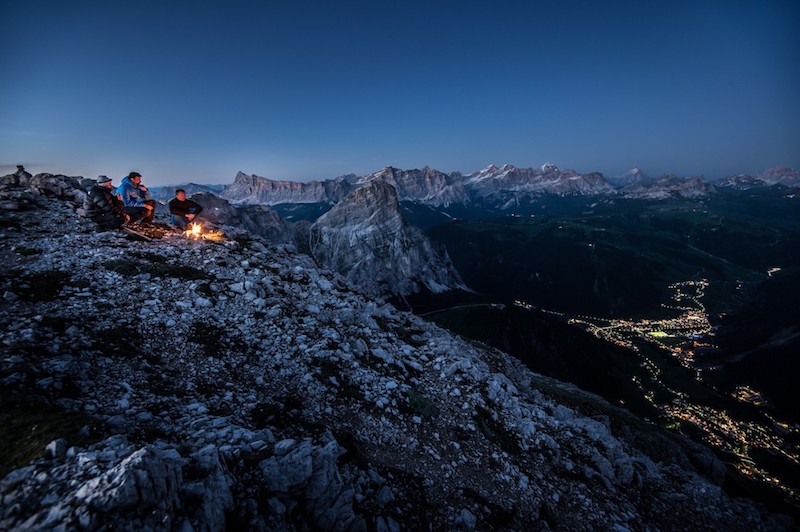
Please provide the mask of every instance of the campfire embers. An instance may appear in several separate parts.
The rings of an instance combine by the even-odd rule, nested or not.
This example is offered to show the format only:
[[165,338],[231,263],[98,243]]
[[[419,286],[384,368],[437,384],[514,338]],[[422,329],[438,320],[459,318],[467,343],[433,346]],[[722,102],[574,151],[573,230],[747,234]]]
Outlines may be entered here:
[[204,231],[202,225],[198,223],[192,223],[184,233],[187,238],[198,240],[205,240],[220,241],[227,240],[223,232],[218,230],[208,231]]
[[190,238],[198,239],[202,237],[202,228],[200,224],[196,223],[191,223],[185,234]]

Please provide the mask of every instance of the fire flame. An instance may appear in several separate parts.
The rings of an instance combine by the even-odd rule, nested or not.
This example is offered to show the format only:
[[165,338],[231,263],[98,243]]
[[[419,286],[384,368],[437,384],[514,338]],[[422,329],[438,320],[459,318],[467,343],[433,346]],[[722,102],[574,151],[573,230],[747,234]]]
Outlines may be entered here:
[[218,242],[226,241],[227,239],[222,231],[220,231],[213,228],[204,228],[202,224],[198,223],[191,223],[183,234],[187,238],[199,240],[208,240]]
[[197,223],[191,223],[187,232],[186,230],[186,235],[191,238],[199,239],[202,236],[201,225]]

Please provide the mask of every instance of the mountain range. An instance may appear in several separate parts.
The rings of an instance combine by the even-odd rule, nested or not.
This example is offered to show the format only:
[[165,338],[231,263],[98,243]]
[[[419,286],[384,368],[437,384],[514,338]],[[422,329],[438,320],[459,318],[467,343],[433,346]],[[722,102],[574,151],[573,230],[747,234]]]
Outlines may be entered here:
[[446,173],[427,167],[421,169],[403,170],[388,166],[379,171],[360,177],[349,175],[329,180],[304,183],[275,180],[239,172],[232,183],[222,190],[221,196],[235,203],[272,205],[287,204],[337,203],[354,189],[376,180],[388,181],[397,191],[398,199],[435,207],[448,207],[454,205],[478,205],[503,210],[546,196],[605,196],[632,199],[696,198],[713,194],[721,188],[744,189],[777,185],[788,187],[800,187],[800,171],[782,167],[771,168],[758,176],[735,176],[708,182],[701,176],[684,178],[672,174],[650,179],[641,169],[634,169],[617,178],[607,178],[598,172],[580,173],[568,169],[563,170],[548,162],[539,168],[519,168],[509,164],[499,167],[492,165],[471,174]]
[[[543,212],[549,201],[559,201],[558,209],[571,202],[576,212],[584,212],[600,199],[630,199],[654,201],[673,199],[702,199],[731,189],[742,190],[774,186],[792,187],[799,183],[798,171],[780,167],[768,170],[758,177],[736,176],[708,183],[701,177],[684,178],[673,175],[651,178],[638,168],[610,181],[598,172],[582,174],[547,163],[539,168],[518,168],[509,164],[499,167],[492,165],[471,174],[446,173],[430,168],[403,170],[389,166],[365,176],[347,175],[328,180],[305,183],[275,180],[239,172],[228,186],[182,185],[187,191],[198,192],[193,198],[206,208],[204,216],[208,221],[239,227],[274,242],[290,243],[313,256],[320,264],[334,269],[369,294],[384,293],[405,296],[422,291],[434,293],[455,289],[467,289],[442,245],[434,245],[421,230],[456,218],[476,219],[513,213],[526,215]],[[166,199],[173,187],[152,189]]]

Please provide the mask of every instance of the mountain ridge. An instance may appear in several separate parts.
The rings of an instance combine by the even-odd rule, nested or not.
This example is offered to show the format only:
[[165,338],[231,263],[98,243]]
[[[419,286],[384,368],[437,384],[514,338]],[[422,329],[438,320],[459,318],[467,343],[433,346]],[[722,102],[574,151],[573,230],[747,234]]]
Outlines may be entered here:
[[274,205],[280,203],[336,203],[349,193],[353,188],[347,177],[341,177],[329,180],[304,183],[291,181],[276,181],[254,175],[248,175],[240,171],[235,177],[233,183],[229,185],[221,192],[221,196],[232,201],[243,203]]
[[307,182],[279,181],[239,172],[232,183],[221,192],[221,196],[234,202],[274,205],[283,204],[325,203],[333,205],[353,190],[375,180],[385,180],[397,189],[399,199],[436,207],[491,203],[502,209],[543,196],[604,196],[637,199],[666,199],[676,197],[699,197],[714,193],[718,187],[730,187],[744,190],[755,187],[777,185],[788,187],[800,186],[800,172],[790,168],[778,167],[766,170],[759,176],[734,176],[714,181],[706,181],[702,176],[684,177],[669,175],[652,178],[636,167],[619,178],[607,178],[600,172],[579,173],[572,170],[562,170],[552,163],[546,163],[539,168],[518,168],[508,163],[500,167],[492,165],[470,174],[445,173],[426,166],[421,169],[403,170],[389,166],[361,177],[350,175],[328,180]]

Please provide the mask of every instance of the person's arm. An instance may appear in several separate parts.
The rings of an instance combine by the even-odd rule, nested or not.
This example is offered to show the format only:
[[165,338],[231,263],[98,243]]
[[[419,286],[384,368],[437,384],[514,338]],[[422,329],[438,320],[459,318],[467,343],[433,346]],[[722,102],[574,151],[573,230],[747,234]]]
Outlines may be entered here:
[[110,193],[110,204],[111,212],[117,221],[120,225],[130,220],[130,216],[126,212],[124,202],[121,201],[118,196]]
[[202,206],[195,202],[191,200],[187,200],[191,203],[191,207],[195,210],[191,213],[196,217],[202,212],[203,208]]
[[151,199],[150,193],[148,188],[147,187],[143,185],[139,185],[138,189],[140,193],[139,197],[143,202]]
[[131,194],[132,185],[129,183],[123,182],[117,190],[118,195],[123,202],[126,207],[140,207],[144,206],[144,202],[141,201],[137,198],[133,198]]
[[117,188],[116,192],[117,196],[122,202],[124,206],[128,206],[127,188],[125,183],[121,183]]
[[171,214],[178,216],[186,216],[188,213],[188,211],[184,209],[180,202],[176,199],[174,199],[169,202],[169,206]]
[[89,210],[95,212],[104,212],[103,206],[101,202],[101,198],[96,189],[92,188],[87,194],[86,199],[84,202],[84,209]]

